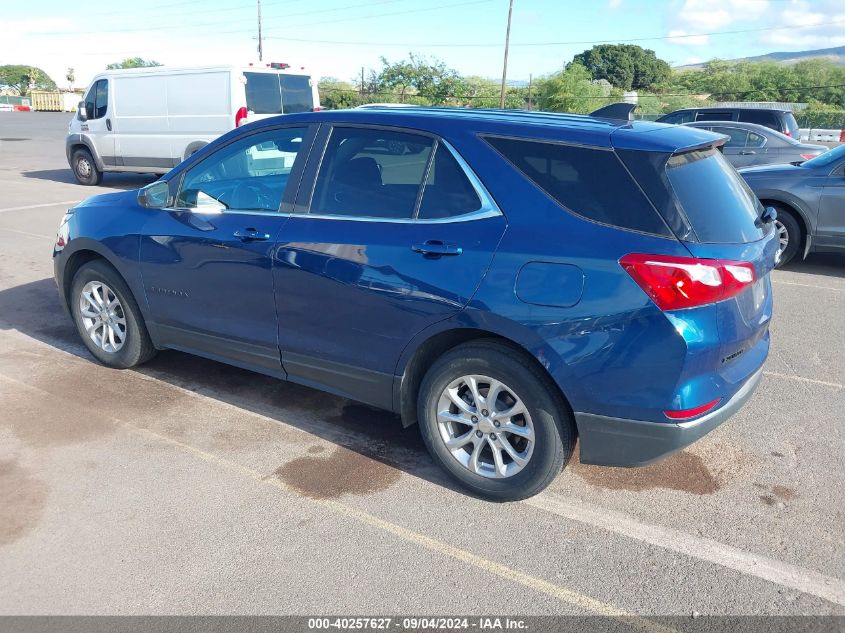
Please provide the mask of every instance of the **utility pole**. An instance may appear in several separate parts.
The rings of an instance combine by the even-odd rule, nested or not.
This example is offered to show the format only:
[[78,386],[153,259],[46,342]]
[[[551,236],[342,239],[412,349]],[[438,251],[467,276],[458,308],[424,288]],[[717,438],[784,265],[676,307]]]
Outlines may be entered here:
[[504,109],[505,105],[506,86],[507,74],[507,68],[509,45],[509,41],[511,26],[513,0],[509,0],[509,7],[507,25],[505,46],[504,53],[503,71],[500,98],[500,108]]
[[360,92],[360,96],[363,104],[365,86],[364,81],[364,73],[365,71],[363,65],[361,68],[361,75]]
[[258,29],[258,57],[259,61],[263,61],[263,46],[262,27],[261,4],[261,0],[257,0],[257,7]]

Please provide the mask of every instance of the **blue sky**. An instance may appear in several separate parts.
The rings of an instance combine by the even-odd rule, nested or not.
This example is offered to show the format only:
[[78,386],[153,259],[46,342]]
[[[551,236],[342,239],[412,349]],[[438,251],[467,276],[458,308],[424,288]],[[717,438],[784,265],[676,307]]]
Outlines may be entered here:
[[[635,43],[654,50],[674,66],[718,57],[727,58],[781,51],[845,45],[845,2],[837,0],[514,0],[509,78],[525,80],[553,72],[594,42],[641,39]],[[33,0],[5,4],[0,30],[0,64],[27,63],[40,66],[62,85],[67,66],[75,67],[77,84],[85,84],[108,63],[132,56],[152,58],[171,66],[213,63],[245,63],[256,59],[255,0],[185,0],[105,3],[91,0]],[[464,74],[500,77],[508,0],[263,0],[265,60],[289,62],[321,75],[350,79],[364,68],[378,68],[380,55],[396,61],[411,52],[437,57]]]

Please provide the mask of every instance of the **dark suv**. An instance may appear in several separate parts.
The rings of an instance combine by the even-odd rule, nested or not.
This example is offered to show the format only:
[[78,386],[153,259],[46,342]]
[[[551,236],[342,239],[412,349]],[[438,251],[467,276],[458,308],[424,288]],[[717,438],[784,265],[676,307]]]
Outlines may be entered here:
[[676,110],[657,119],[660,123],[681,124],[697,121],[735,121],[751,123],[765,126],[794,138],[798,139],[798,124],[792,112],[788,110],[763,108],[723,107],[703,107]]

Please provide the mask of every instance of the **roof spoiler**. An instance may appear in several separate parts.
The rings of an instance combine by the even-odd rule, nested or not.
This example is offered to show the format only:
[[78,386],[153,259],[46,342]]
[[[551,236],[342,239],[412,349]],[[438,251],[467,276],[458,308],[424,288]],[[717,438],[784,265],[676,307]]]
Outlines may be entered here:
[[624,120],[630,121],[633,120],[633,111],[637,108],[637,104],[622,102],[618,102],[603,107],[591,112],[589,116],[593,117]]

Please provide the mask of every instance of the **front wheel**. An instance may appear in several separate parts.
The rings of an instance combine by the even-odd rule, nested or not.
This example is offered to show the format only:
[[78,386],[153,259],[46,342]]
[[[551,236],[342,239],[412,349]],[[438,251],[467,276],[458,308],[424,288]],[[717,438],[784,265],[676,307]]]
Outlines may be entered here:
[[76,178],[80,184],[91,186],[99,185],[102,182],[103,172],[97,168],[96,164],[90,152],[86,149],[79,148],[73,152],[71,160],[72,169]]
[[777,215],[775,222],[775,228],[779,242],[779,251],[780,255],[778,263],[778,267],[785,265],[795,257],[798,252],[801,242],[801,230],[797,221],[791,213],[780,207],[776,207]]
[[78,332],[89,351],[104,365],[122,369],[141,364],[154,356],[156,351],[147,332],[142,315],[128,287],[114,268],[104,261],[96,260],[83,265],[74,276],[71,289],[70,306]]
[[421,386],[418,403],[418,417],[423,438],[434,459],[456,480],[475,494],[496,501],[513,501],[533,496],[548,486],[560,472],[572,454],[575,440],[575,426],[567,407],[548,376],[528,359],[499,343],[483,341],[464,344],[445,354],[428,371]]

